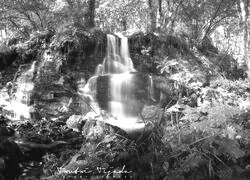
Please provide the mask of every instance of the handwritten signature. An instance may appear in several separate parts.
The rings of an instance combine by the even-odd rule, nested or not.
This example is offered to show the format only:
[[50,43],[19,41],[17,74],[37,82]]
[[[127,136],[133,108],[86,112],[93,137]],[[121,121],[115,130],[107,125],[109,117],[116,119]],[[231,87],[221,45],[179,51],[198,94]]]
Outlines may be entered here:
[[73,170],[68,170],[64,168],[60,167],[59,169],[58,167],[58,172],[60,172],[66,174],[95,174],[95,173],[104,174],[105,174],[107,178],[108,177],[113,174],[113,175],[128,174],[132,173],[132,171],[129,171],[125,170],[126,166],[124,165],[120,170],[116,168],[117,169],[111,170],[110,170],[106,168],[100,167],[96,167],[96,169],[95,170],[91,170],[87,168],[80,170],[79,171],[79,166],[77,169]]

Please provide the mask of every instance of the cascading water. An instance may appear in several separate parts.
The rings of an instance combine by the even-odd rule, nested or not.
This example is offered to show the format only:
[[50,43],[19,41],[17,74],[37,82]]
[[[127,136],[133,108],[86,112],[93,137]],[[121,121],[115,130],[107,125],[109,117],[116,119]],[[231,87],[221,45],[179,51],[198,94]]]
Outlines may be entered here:
[[18,80],[17,79],[18,88],[15,94],[16,100],[23,103],[24,104],[29,105],[29,92],[33,90],[34,86],[33,82],[32,82],[34,75],[36,61],[34,61],[31,65],[29,70],[22,74]]
[[108,73],[112,72],[116,75],[111,76],[110,82],[110,86],[111,96],[112,98],[109,104],[109,106],[111,114],[121,119],[123,119],[127,117],[127,116],[124,109],[124,101],[127,96],[128,96],[128,91],[127,94],[126,94],[122,92],[123,88],[128,90],[128,86],[132,79],[132,75],[128,73],[134,71],[133,64],[129,54],[128,47],[128,39],[121,34],[116,33],[118,34],[117,35],[121,40],[120,50],[117,48],[119,47],[119,43],[116,39],[116,37],[112,35],[108,35],[108,47],[107,56],[104,62],[104,66],[105,68],[105,63],[109,65],[105,69],[104,73]]
[[110,34],[108,34],[107,37],[107,52],[106,57],[103,62],[102,67],[103,65],[103,74],[116,74],[121,73],[134,71],[133,64],[131,59],[129,55],[128,46],[128,42],[127,38],[121,35],[122,34],[117,34],[120,36],[117,36],[121,39],[121,43],[120,50],[119,49],[119,42],[115,36]]
[[16,83],[15,83],[17,88],[15,94],[14,92],[14,97],[9,100],[11,101],[6,101],[5,108],[6,110],[13,111],[14,113],[14,117],[11,117],[12,120],[18,120],[22,117],[27,118],[27,120],[30,116],[30,106],[29,108],[30,102],[30,94],[34,87],[34,85],[33,81],[35,69],[36,61],[34,61],[31,65],[29,69],[25,72],[20,75],[17,79]]
[[[145,124],[141,121],[138,114],[129,112],[141,106],[136,100],[134,96],[136,89],[134,86],[141,83],[137,83],[134,78],[136,72],[129,54],[128,43],[128,39],[121,34],[116,33],[117,37],[108,33],[107,38],[107,51],[103,63],[97,66],[95,76],[91,77],[83,89],[84,94],[91,97],[94,102],[90,103],[95,107],[96,112],[99,112],[100,109],[104,109],[111,113],[114,118],[107,119],[105,122],[119,127],[123,129],[128,132],[132,131],[135,129],[140,129],[144,128]],[[98,101],[97,94],[100,101],[107,101],[107,108],[100,104],[106,104],[104,103],[98,102],[101,107],[97,108],[95,102]],[[98,83],[101,84],[109,84],[104,87],[98,87]],[[103,90],[107,94],[98,95],[98,91],[101,94]]]
[[152,76],[149,76],[150,83],[149,84],[149,90],[151,101],[152,99],[155,103],[156,100],[154,94],[155,94],[154,89],[154,84]]
[[[111,114],[117,117],[123,118],[127,117],[126,112],[125,114],[124,102],[128,96],[129,94],[128,88],[127,88],[132,79],[132,78],[131,74],[127,73],[121,73],[123,74],[118,74],[114,76],[111,77],[111,85],[110,83],[111,95],[112,99],[109,104]],[[127,94],[126,94],[121,91],[126,88],[127,90]]]
[[129,52],[128,43],[128,38],[124,36],[120,33],[116,33],[117,36],[121,39],[121,43],[120,54],[124,64],[126,68],[126,71],[133,72],[131,71],[135,71],[132,60],[131,60]]

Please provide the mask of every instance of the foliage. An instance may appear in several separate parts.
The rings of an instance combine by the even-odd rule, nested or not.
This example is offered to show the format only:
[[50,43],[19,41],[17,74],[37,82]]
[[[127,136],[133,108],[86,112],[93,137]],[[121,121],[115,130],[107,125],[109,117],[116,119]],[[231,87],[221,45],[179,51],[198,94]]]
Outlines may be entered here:
[[236,11],[235,8],[235,1],[232,0],[228,1],[220,0],[222,1],[207,1],[205,0],[197,2],[197,1],[190,0],[188,1],[183,2],[181,6],[183,11],[182,12],[183,18],[188,22],[188,26],[192,29],[191,32],[193,33],[193,37],[199,41],[199,39],[203,40],[206,37],[226,18],[231,17],[229,16],[234,16]]
[[[84,23],[86,24],[87,18],[89,21],[89,15],[93,12],[89,12],[90,7],[88,3],[94,0],[79,0],[75,1],[67,0],[58,1],[54,0],[41,1],[37,0],[17,0],[13,1],[7,0],[1,0],[0,19],[1,20],[0,29],[5,29],[7,34],[15,33],[20,34],[23,36],[28,37],[31,32],[41,30],[51,29],[55,29],[66,24],[72,24],[77,27],[85,27]],[[85,19],[85,22],[82,20]],[[95,7],[90,8],[96,8]]]
[[[184,108],[168,108],[164,115],[165,121],[162,140],[166,145],[171,147],[172,151],[165,162],[168,164],[167,172],[168,172],[167,178],[171,179],[176,176],[176,172],[185,179],[215,179],[217,178],[224,179],[233,178],[235,171],[232,164],[243,167],[247,164],[240,164],[240,159],[246,157],[246,149],[241,145],[249,140],[249,131],[244,130],[248,127],[247,123],[248,111],[241,108],[241,99],[247,99],[249,95],[248,84],[248,80],[240,80],[234,81],[220,78],[210,82],[211,87],[204,87],[197,91],[198,97],[198,107],[194,107],[184,106]],[[176,107],[180,107],[180,105],[176,105]]]
[[219,78],[211,82],[211,87],[215,88],[220,87],[228,91],[244,97],[245,95],[245,93],[249,93],[249,91],[250,83],[248,79],[242,80],[230,80],[223,78]]
[[184,57],[178,54],[176,58],[167,57],[163,60],[159,61],[157,61],[157,68],[163,76],[169,77],[180,84],[181,84],[191,89],[196,89],[202,86],[205,82],[207,73],[205,72],[201,72],[198,70],[197,72],[197,66],[199,66],[198,62],[193,61],[191,64],[188,56]]
[[6,27],[18,32],[26,36],[28,36],[30,32],[34,31],[35,30],[40,30],[50,26],[49,25],[49,24],[52,19],[52,15],[50,12],[50,7],[53,6],[53,5],[55,1],[43,1],[43,2],[35,0],[36,1],[30,1],[26,0],[22,1],[16,0],[12,1],[6,0],[2,0],[1,3],[2,4],[1,9],[1,14],[0,14],[2,22]]
[[[233,163],[237,163],[239,159],[245,156],[245,152],[238,143],[238,138],[242,138],[242,128],[239,123],[234,120],[236,115],[240,113],[239,109],[236,107],[226,105],[222,103],[217,103],[211,107],[201,108],[192,108],[188,107],[183,111],[179,111],[179,113],[183,113],[185,116],[175,116],[175,112],[171,112],[173,115],[170,122],[165,125],[164,128],[163,142],[167,143],[172,147],[172,152],[168,158],[170,164],[168,179],[175,174],[173,173],[179,171],[179,174],[183,174],[186,178],[190,178],[194,176],[199,179],[212,179],[217,177],[224,178],[233,176],[233,170],[229,165]],[[228,173],[224,174],[226,169]]]
[[[87,122],[83,134],[72,132],[63,122],[46,119],[49,115],[47,110],[39,109],[43,117],[37,122],[15,122],[13,126],[17,129],[23,139],[33,143],[45,145],[63,140],[67,141],[67,146],[56,149],[63,152],[55,154],[48,154],[43,157],[45,176],[53,176],[57,171],[57,167],[92,167],[101,166],[106,167],[127,165],[143,178],[151,179],[164,178],[173,179],[177,177],[181,179],[203,179],[230,178],[234,172],[232,165],[243,167],[248,164],[239,160],[246,158],[250,140],[249,129],[249,80],[238,79],[246,76],[238,68],[238,60],[243,58],[243,47],[249,41],[246,28],[249,24],[249,20],[243,14],[239,4],[243,3],[249,9],[245,0],[168,0],[164,1],[140,0],[133,1],[97,0],[63,0],[59,1],[19,0],[0,0],[0,30],[10,36],[13,34],[25,37],[29,40],[16,44],[17,40],[9,41],[10,48],[4,44],[0,46],[0,55],[7,52],[12,48],[18,53],[23,61],[16,64],[25,63],[35,60],[42,65],[40,71],[48,75],[36,80],[41,83],[34,88],[38,91],[48,91],[47,83],[60,82],[54,87],[61,90],[65,81],[70,88],[74,87],[71,94],[75,93],[76,85],[74,79],[78,79],[69,73],[62,77],[61,66],[71,72],[72,65],[79,69],[83,67],[89,70],[87,64],[97,63],[96,56],[105,54],[106,36],[102,31],[110,33],[122,30],[128,34],[138,31],[151,31],[146,35],[139,33],[130,38],[131,49],[135,55],[132,59],[137,67],[145,65],[152,69],[144,72],[162,76],[154,77],[155,85],[159,90],[159,96],[167,101],[178,101],[177,105],[165,110],[162,118],[162,109],[158,111],[158,107],[153,106],[146,109],[144,120],[150,119],[149,123],[154,129],[141,135],[137,140],[132,139],[110,130],[109,125],[104,128],[97,123]],[[67,148],[70,143],[76,146],[72,149]],[[51,106],[44,103],[47,109],[53,110]],[[192,106],[185,101],[193,101]],[[6,62],[5,55],[0,57]],[[67,166],[70,162],[75,166]],[[67,118],[64,113],[62,118]],[[78,128],[77,124],[72,124]],[[231,80],[225,78],[237,79]]]
[[[247,56],[247,40],[248,42],[247,31],[247,14],[244,18],[244,12],[248,12],[249,4],[247,1],[239,0],[214,0],[210,1],[204,0],[198,2],[195,0],[189,0],[185,1],[181,0],[176,1],[172,0],[162,1],[163,0],[153,1],[149,0],[125,1],[103,0],[61,0],[45,1],[17,0],[13,1],[7,0],[1,0],[0,21],[0,27],[2,36],[21,35],[27,37],[33,31],[49,29],[59,29],[69,25],[74,27],[86,29],[92,29],[95,25],[102,30],[106,32],[125,31],[130,34],[136,31],[151,31],[163,34],[178,34],[182,36],[188,37],[191,48],[194,44],[201,46],[208,38],[212,37],[214,43],[219,49],[230,53],[238,62],[242,62],[245,56]],[[222,71],[227,69],[230,65],[232,61],[228,58],[219,58],[217,60],[219,64],[222,59],[224,65]],[[152,23],[156,27],[150,30]],[[243,41],[239,41],[235,37],[240,37]],[[244,3],[245,11],[241,7]],[[235,69],[233,76],[238,69]]]
[[100,0],[98,8],[96,9],[97,19],[97,23],[101,28],[106,30],[110,32],[117,31],[123,31],[135,29],[138,30],[145,30],[147,25],[148,13],[146,2],[141,0],[135,1],[131,0],[127,1],[118,1],[112,0],[108,1],[104,0]]

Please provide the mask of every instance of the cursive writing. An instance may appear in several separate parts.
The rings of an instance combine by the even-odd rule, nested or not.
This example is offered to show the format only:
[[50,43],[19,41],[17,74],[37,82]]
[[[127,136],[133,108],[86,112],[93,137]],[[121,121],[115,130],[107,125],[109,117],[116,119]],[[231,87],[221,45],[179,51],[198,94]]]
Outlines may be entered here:
[[108,169],[103,167],[96,167],[96,168],[92,170],[87,168],[83,169],[80,170],[79,167],[74,170],[70,170],[63,168],[62,167],[58,168],[58,172],[64,174],[81,174],[90,175],[99,174],[103,174],[107,177],[111,176],[113,173],[113,175],[116,174],[116,175],[118,174],[122,175],[120,174],[129,174],[133,172],[131,171],[129,171],[125,170],[126,166],[124,164],[122,168],[122,169],[112,167]]

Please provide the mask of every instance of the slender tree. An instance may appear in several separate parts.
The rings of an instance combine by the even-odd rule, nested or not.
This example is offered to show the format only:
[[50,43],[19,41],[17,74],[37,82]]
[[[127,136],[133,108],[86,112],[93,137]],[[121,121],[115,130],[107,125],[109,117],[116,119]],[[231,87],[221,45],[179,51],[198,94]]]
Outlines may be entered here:
[[243,23],[244,33],[244,64],[247,64],[248,62],[249,57],[250,59],[250,54],[249,50],[250,52],[249,39],[248,23],[249,17],[249,4],[250,4],[248,0],[241,0],[240,3],[242,19]]
[[149,11],[150,17],[150,30],[151,32],[155,32],[156,31],[157,21],[157,4],[155,0],[148,0]]
[[85,17],[85,24],[87,28],[91,28],[95,27],[95,8],[96,0],[88,0],[87,3],[87,5],[88,7],[84,17]]

